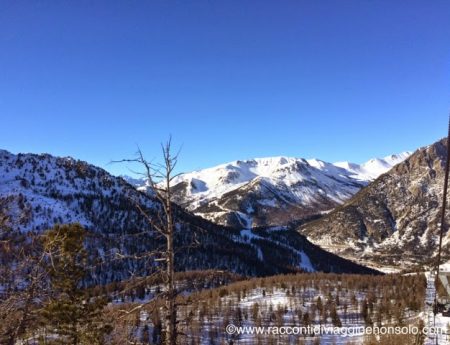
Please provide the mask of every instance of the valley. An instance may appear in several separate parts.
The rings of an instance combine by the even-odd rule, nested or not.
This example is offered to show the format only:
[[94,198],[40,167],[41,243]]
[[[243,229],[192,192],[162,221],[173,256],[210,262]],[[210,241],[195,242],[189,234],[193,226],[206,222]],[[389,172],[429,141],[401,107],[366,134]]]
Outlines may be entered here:
[[[410,344],[428,340],[424,334],[370,336],[362,333],[365,328],[409,326],[420,329],[427,323],[429,294],[425,272],[431,267],[436,248],[437,218],[446,148],[444,140],[413,152],[390,156],[360,165],[278,157],[235,162],[175,177],[172,185],[175,226],[177,312],[180,332],[188,344],[341,344]],[[83,277],[81,286],[91,299],[107,299],[102,318],[115,326],[107,343],[159,344],[164,339],[162,318],[165,284],[158,253],[164,250],[164,242],[148,219],[160,219],[164,206],[145,182],[124,176],[117,177],[98,167],[69,157],[63,158],[50,155],[16,154],[0,150],[0,222],[3,240],[13,244],[12,252],[28,246],[57,224],[79,223],[86,231],[85,247],[89,269]],[[3,267],[2,286],[15,286],[11,274],[24,274],[23,268],[15,269],[16,255],[2,256]],[[321,330],[320,334],[284,335],[270,333],[269,329],[298,329],[309,326]],[[27,334],[29,339],[42,339],[39,330],[37,335]],[[446,237],[443,258],[449,258]],[[339,328],[341,333],[331,333],[332,328]],[[445,318],[440,318],[441,326],[445,328]],[[32,252],[40,248],[29,246]]]

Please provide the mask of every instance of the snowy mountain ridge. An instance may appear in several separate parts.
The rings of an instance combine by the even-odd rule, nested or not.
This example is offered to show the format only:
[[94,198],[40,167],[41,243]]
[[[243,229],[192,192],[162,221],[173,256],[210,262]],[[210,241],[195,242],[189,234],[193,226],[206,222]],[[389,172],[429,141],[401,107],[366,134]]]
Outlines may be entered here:
[[[414,265],[433,262],[438,248],[440,228],[440,217],[447,152],[446,138],[417,150],[406,159],[378,178],[347,201],[340,207],[312,222],[300,225],[297,229],[312,242],[325,249],[353,260],[376,267],[406,268]],[[443,241],[442,255],[446,260],[450,259],[450,233],[446,231]]]
[[[24,234],[38,234],[57,224],[80,223],[88,232],[86,247],[90,258],[97,263],[89,282],[106,283],[127,279],[131,276],[144,276],[151,273],[154,267],[143,253],[161,249],[163,242],[137,207],[144,210],[150,218],[159,219],[162,205],[151,196],[139,191],[122,178],[113,176],[103,169],[82,161],[67,157],[57,157],[47,154],[13,154],[0,149],[0,235],[2,239],[20,237]],[[253,232],[223,227],[191,214],[174,205],[177,217],[175,240],[178,246],[190,249],[181,251],[176,264],[177,271],[213,269],[224,269],[245,275],[258,276],[294,272],[298,270],[345,272],[371,272],[363,267],[323,251],[294,230],[260,231],[252,236]]]
[[188,210],[207,219],[223,224],[238,227],[246,227],[284,224],[290,221],[299,219],[331,209],[347,200],[363,187],[376,178],[407,158],[412,152],[404,152],[396,155],[392,155],[379,159],[372,159],[365,163],[359,164],[346,162],[330,163],[317,159],[308,159],[278,156],[280,157],[257,158],[243,161],[239,160],[180,175],[172,182],[177,202]]
[[388,171],[394,166],[400,163],[409,157],[413,153],[409,151],[406,151],[399,154],[395,154],[387,156],[383,158],[374,158],[360,165],[352,163],[346,162],[337,162],[333,165],[343,168],[352,173],[350,176],[357,179],[365,181],[371,181],[375,179],[379,176]]

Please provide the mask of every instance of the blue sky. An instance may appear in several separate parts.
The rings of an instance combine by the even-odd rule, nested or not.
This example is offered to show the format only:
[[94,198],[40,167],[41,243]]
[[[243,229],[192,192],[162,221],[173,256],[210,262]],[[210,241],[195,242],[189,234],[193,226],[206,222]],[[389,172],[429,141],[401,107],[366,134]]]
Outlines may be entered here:
[[172,134],[175,145],[183,145],[179,168],[184,171],[206,167],[232,160],[277,155],[320,158],[329,161],[346,160],[357,162],[426,145],[446,135],[449,106],[450,76],[450,1],[351,0],[269,1],[0,1],[0,147],[15,152],[47,152],[57,155],[70,155],[104,167],[115,173],[127,172],[125,166],[107,164],[110,160],[132,156],[138,143],[150,159],[159,155],[159,143]]

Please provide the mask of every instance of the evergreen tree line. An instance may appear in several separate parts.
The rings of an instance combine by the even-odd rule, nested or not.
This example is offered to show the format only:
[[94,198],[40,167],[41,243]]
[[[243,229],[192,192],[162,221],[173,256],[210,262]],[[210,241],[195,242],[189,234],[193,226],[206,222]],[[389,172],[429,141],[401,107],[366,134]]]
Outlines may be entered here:
[[[178,297],[179,308],[178,313],[180,331],[183,335],[181,340],[183,344],[236,344],[243,339],[237,336],[230,336],[225,333],[226,326],[231,323],[237,326],[313,326],[318,325],[339,327],[352,325],[367,326],[404,326],[412,323],[416,326],[417,316],[423,307],[426,285],[426,280],[422,274],[404,276],[399,274],[377,276],[315,273],[311,274],[302,273],[244,280],[220,287]],[[154,300],[143,308],[135,315],[129,315],[127,320],[123,320],[124,326],[115,329],[113,333],[118,345],[124,339],[139,344],[157,344],[162,335],[161,322],[161,311],[162,301]],[[384,335],[380,337],[368,336],[354,344],[393,344],[404,345],[422,344],[423,335]],[[272,336],[265,334],[254,337],[254,344],[320,344],[320,337],[302,337]],[[127,308],[132,309],[135,304],[129,303],[128,305],[112,306],[107,310],[114,315],[120,315],[120,309]],[[419,329],[424,325],[418,324]]]

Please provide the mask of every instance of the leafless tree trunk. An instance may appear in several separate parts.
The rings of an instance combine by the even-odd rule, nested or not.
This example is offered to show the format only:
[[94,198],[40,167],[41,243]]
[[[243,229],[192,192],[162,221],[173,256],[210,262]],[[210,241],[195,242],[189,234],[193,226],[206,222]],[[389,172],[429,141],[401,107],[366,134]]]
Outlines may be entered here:
[[172,179],[173,170],[176,164],[176,158],[171,157],[170,147],[170,140],[163,148],[163,154],[165,163],[165,178],[164,176],[165,190],[161,195],[163,198],[165,203],[166,225],[166,243],[167,267],[166,271],[167,277],[167,293],[166,304],[167,312],[165,329],[166,327],[166,343],[168,344],[175,345],[177,338],[177,330],[176,326],[177,322],[177,313],[175,301],[176,293],[174,282],[174,221],[173,216],[170,183]]
[[142,174],[147,180],[150,188],[150,193],[159,201],[161,208],[161,216],[156,218],[151,215],[138,203],[135,204],[144,217],[156,231],[162,235],[165,240],[166,247],[164,252],[160,253],[162,257],[155,260],[165,262],[165,268],[163,274],[165,286],[165,291],[163,296],[165,301],[165,322],[164,326],[165,338],[164,344],[175,345],[177,342],[177,307],[176,303],[177,291],[174,280],[175,264],[174,244],[175,228],[174,210],[172,202],[172,195],[170,187],[172,181],[176,176],[174,172],[177,163],[178,153],[172,155],[171,138],[166,143],[161,145],[163,161],[161,164],[155,164],[145,159],[142,151],[138,148],[137,158],[133,159],[125,159],[120,162],[132,162],[140,164],[145,170]]

